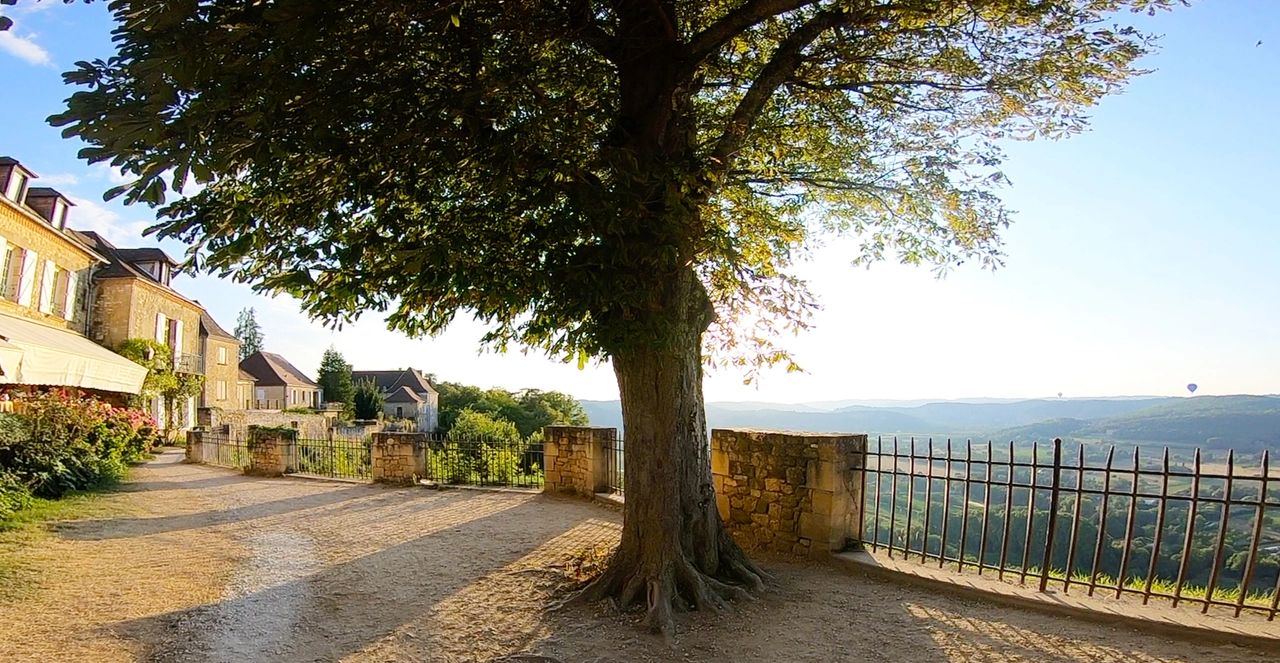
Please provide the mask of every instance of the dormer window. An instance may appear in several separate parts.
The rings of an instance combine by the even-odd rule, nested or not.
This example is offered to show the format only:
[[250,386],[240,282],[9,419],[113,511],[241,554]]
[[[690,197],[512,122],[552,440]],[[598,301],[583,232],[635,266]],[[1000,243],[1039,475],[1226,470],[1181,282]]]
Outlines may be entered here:
[[27,192],[31,179],[35,177],[34,173],[26,169],[17,161],[9,157],[0,157],[0,193],[14,203],[22,204],[25,200]]
[[69,208],[74,205],[62,194],[54,189],[46,187],[33,187],[28,190],[25,199],[26,206],[48,221],[51,226],[60,230],[65,229]]

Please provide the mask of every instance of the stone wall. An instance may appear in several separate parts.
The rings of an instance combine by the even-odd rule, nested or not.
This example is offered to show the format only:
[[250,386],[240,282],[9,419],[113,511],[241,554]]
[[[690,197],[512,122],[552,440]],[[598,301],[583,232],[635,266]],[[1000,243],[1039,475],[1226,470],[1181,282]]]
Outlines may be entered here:
[[294,456],[296,434],[276,428],[261,428],[256,426],[249,429],[248,448],[251,463],[244,473],[259,476],[280,476],[290,471],[289,464]]
[[419,433],[376,433],[371,448],[372,477],[374,481],[389,483],[412,483],[426,474],[426,458],[427,436]]
[[711,435],[711,462],[718,509],[735,540],[744,547],[807,557],[821,557],[846,548],[849,542],[858,538],[857,523],[861,506],[862,466],[867,436],[771,432],[717,429]]
[[201,307],[163,286],[135,277],[97,278],[94,283],[95,300],[91,325],[91,339],[113,350],[123,341],[136,338],[155,339],[157,314],[164,314],[168,320],[182,320],[181,354],[200,355],[199,324]]
[[608,489],[606,471],[605,450],[617,440],[617,430],[613,428],[552,426],[544,428],[544,467],[545,477],[544,492],[573,494],[588,497]]
[[198,412],[197,423],[213,431],[225,431],[244,435],[250,426],[279,427],[288,427],[297,429],[299,437],[311,439],[327,439],[330,433],[330,419],[321,414],[306,414],[261,410],[227,410],[216,408],[201,408]]
[[[0,194],[0,237],[5,238],[5,246],[19,247],[36,253],[38,263],[34,273],[34,280],[30,285],[32,296],[27,306],[0,296],[0,312],[81,333],[86,331],[88,268],[97,263],[90,253],[66,237],[29,209],[16,205]],[[77,274],[75,298],[69,321],[64,310],[45,313],[39,310],[41,288],[45,273],[44,262],[50,259],[60,268]],[[0,249],[0,260],[4,252]]]

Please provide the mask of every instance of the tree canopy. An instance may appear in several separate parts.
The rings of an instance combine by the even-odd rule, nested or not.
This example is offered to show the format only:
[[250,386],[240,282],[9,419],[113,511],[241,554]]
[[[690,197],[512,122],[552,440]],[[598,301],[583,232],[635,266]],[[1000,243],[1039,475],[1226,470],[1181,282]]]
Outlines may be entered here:
[[[714,344],[735,358],[785,359],[768,344],[776,327],[802,325],[813,301],[787,269],[816,230],[848,232],[864,239],[859,262],[887,256],[939,265],[999,261],[998,231],[1010,218],[997,198],[1001,139],[1063,136],[1085,127],[1084,109],[1137,73],[1133,61],[1149,47],[1146,35],[1115,23],[1114,9],[1151,10],[1174,0],[975,0],[660,2],[661,16],[647,16],[627,2],[408,3],[386,0],[330,5],[303,1],[158,3],[142,12],[115,1],[117,55],[79,64],[66,80],[85,87],[53,121],[89,143],[82,156],[116,165],[136,179],[111,193],[160,205],[170,189],[190,194],[162,208],[161,232],[198,245],[204,266],[270,290],[292,293],[314,315],[338,322],[366,310],[389,312],[389,325],[412,334],[439,332],[461,311],[492,323],[491,342],[518,341],[567,355],[596,354],[662,328],[643,324],[647,273],[665,262],[693,263],[721,316]],[[655,49],[672,49],[671,70],[652,83],[681,98],[663,113],[661,129],[630,124],[631,82],[649,73]],[[698,210],[697,220],[638,230],[629,210],[655,202]],[[658,168],[629,141],[653,131],[651,151],[675,139],[688,145]],[[646,45],[627,43],[624,32],[660,21]],[[639,243],[662,249],[636,256]]]
[[857,264],[889,257],[944,269],[966,261],[995,266],[1009,213],[998,198],[1002,141],[1068,135],[1085,128],[1087,108],[1140,72],[1135,61],[1152,47],[1148,35],[1120,23],[1123,11],[1154,11],[1178,0],[509,0],[494,2],[371,0],[360,2],[200,0],[148,4],[113,0],[115,56],[79,63],[64,79],[80,88],[51,122],[88,143],[81,156],[118,167],[134,180],[107,193],[159,207],[157,233],[193,244],[192,261],[210,271],[296,297],[311,316],[339,325],[368,310],[385,315],[389,327],[414,335],[440,333],[460,313],[487,323],[492,345],[521,344],[566,357],[608,356],[618,380],[626,431],[624,527],[617,552],[582,597],[646,601],[650,626],[670,633],[673,609],[710,608],[762,586],[764,576],[727,534],[713,500],[702,391],[704,351],[749,369],[791,361],[773,341],[778,332],[806,328],[815,302],[790,268],[826,232],[861,238]]
[[446,432],[451,430],[462,413],[468,411],[487,415],[513,424],[521,436],[527,438],[549,425],[585,426],[591,423],[580,403],[570,395],[559,392],[530,389],[513,392],[496,388],[487,390],[474,386],[451,382],[434,382],[439,395],[439,419],[441,429]]
[[365,420],[373,420],[380,419],[384,413],[385,397],[375,382],[371,378],[357,382],[353,395],[353,411],[356,419]]

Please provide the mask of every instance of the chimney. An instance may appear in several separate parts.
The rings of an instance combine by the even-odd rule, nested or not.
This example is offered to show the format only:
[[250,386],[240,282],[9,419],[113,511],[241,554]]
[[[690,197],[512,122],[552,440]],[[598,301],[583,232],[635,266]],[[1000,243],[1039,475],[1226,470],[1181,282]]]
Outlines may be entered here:
[[24,167],[17,160],[7,156],[0,156],[0,194],[17,204],[22,204],[25,198],[26,190],[30,182],[36,175]]
[[46,220],[54,227],[59,230],[65,230],[68,212],[73,203],[62,194],[54,189],[46,187],[33,187],[28,190],[26,197],[26,205]]

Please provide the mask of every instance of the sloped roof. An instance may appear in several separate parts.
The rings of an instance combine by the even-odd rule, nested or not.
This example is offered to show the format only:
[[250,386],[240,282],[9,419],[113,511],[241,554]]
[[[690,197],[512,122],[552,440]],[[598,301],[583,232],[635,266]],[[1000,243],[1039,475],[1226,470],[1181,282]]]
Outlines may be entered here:
[[413,391],[410,387],[402,385],[397,389],[389,394],[385,398],[385,402],[392,403],[422,403],[425,399]]
[[187,301],[192,301],[183,296],[170,286],[159,282],[149,274],[133,265],[132,262],[164,261],[172,265],[177,265],[168,255],[158,248],[126,249],[119,249],[96,232],[75,230],[73,234],[96,252],[107,258],[108,263],[93,273],[93,278],[136,278],[144,280],[167,290]]
[[352,371],[353,381],[358,382],[372,379],[382,392],[389,394],[393,393],[401,387],[406,387],[415,393],[421,395],[437,393],[420,370],[412,368],[407,369],[376,371]]
[[137,262],[165,262],[175,267],[178,263],[161,249],[152,247],[145,247],[143,248],[117,249],[117,252],[122,259],[132,263]]
[[244,381],[251,381],[256,382],[257,380],[253,375],[242,368],[240,368],[238,372],[239,372],[239,380]]
[[219,325],[206,310],[202,309],[200,319],[201,334],[202,333],[208,336],[220,338],[226,340],[238,342],[238,339]]
[[246,371],[255,378],[259,386],[300,386],[319,387],[316,383],[295,367],[281,355],[260,351],[240,361],[240,368]]

